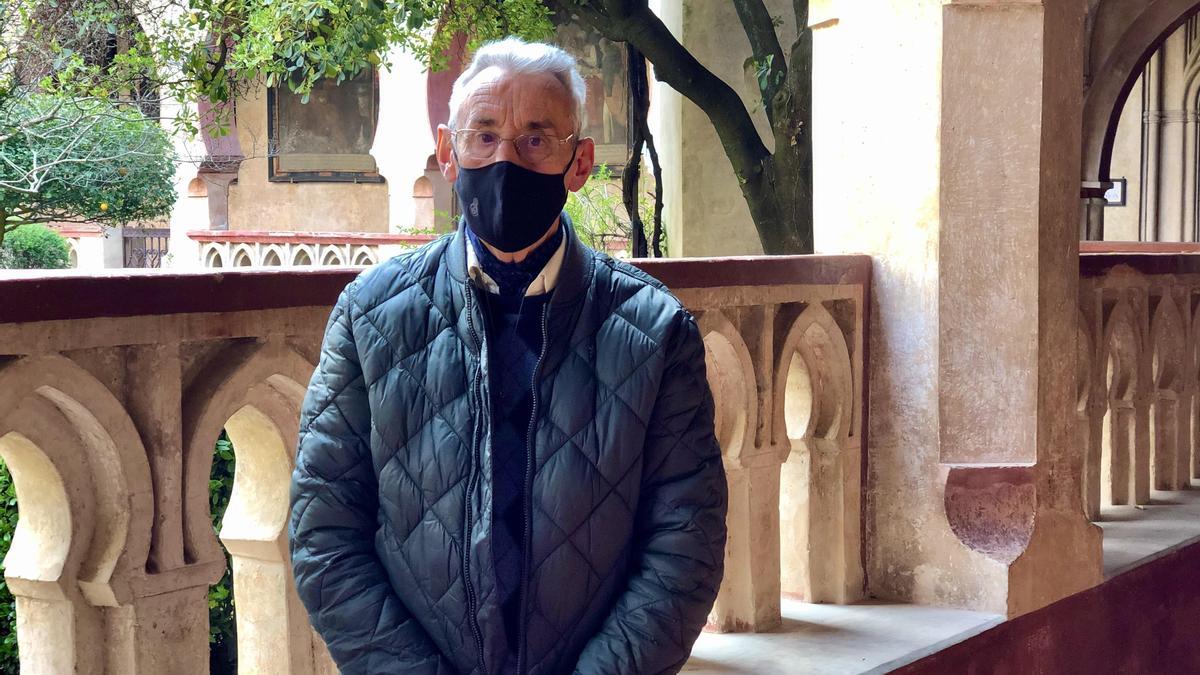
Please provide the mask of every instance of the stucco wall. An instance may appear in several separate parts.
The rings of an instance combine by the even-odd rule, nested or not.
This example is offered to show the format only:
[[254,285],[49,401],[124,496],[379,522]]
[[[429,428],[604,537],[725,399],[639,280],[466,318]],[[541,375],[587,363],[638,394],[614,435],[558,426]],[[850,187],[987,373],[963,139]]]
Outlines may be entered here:
[[1113,151],[1111,178],[1127,178],[1126,206],[1107,206],[1104,213],[1104,239],[1111,241],[1139,241],[1139,228],[1142,187],[1142,158],[1141,153],[1143,133],[1143,78],[1139,78],[1131,92],[1121,115]]

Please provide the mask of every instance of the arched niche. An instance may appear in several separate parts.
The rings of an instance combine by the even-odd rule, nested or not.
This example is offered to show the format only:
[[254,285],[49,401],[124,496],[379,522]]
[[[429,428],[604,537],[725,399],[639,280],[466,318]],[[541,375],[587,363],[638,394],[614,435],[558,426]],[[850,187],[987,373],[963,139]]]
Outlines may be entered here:
[[255,265],[255,254],[252,248],[246,245],[239,245],[235,250],[233,257],[233,267],[248,267]]
[[59,356],[23,357],[0,367],[0,456],[13,476],[21,517],[5,562],[6,581],[17,601],[19,649],[24,672],[106,672],[119,651],[98,649],[98,645],[126,639],[132,629],[132,612],[105,616],[99,608],[133,605],[135,589],[144,578],[151,555],[151,526],[154,510],[150,472],[142,442],[124,409],[107,388],[70,360]]
[[[777,470],[743,466],[743,457],[753,454],[758,411],[757,385],[750,353],[737,327],[723,311],[712,309],[700,313],[697,324],[705,347],[706,374],[714,405],[714,430],[722,451],[729,491],[729,507],[726,517],[728,534],[725,550],[725,573],[709,618],[710,625],[722,631],[740,631],[752,627],[766,615],[775,624],[778,616],[778,594],[776,580],[763,578],[755,573],[758,563],[753,557],[761,546],[756,540],[776,536],[777,530],[773,521],[754,521],[764,532],[750,531],[755,499],[767,505],[763,510],[775,511],[775,489],[777,485]],[[775,590],[766,603],[757,588],[764,585]],[[768,480],[761,480],[764,473],[768,473]]]
[[340,250],[332,246],[330,247],[326,247],[322,254],[321,261],[321,266],[341,266],[345,264],[344,258]]
[[1103,348],[1100,361],[1104,368],[1104,380],[1108,404],[1102,428],[1100,475],[1101,504],[1127,504],[1136,498],[1139,468],[1137,459],[1140,441],[1137,434],[1136,402],[1142,383],[1141,361],[1143,348],[1140,325],[1137,314],[1128,299],[1124,298],[1117,302],[1105,321]]
[[753,436],[757,420],[757,395],[753,367],[749,351],[740,333],[727,316],[718,310],[704,311],[698,322],[705,346],[706,370],[714,401],[714,420],[716,435],[721,445],[723,456],[728,463],[739,459],[745,450],[756,442]]
[[284,258],[284,254],[279,246],[271,245],[263,254],[261,265],[271,267],[278,267],[282,266]]
[[1114,140],[1125,101],[1148,60],[1167,37],[1200,8],[1194,0],[1152,0],[1142,3],[1136,3],[1102,0],[1091,16],[1091,39],[1088,68],[1089,85],[1085,94],[1083,128],[1083,181],[1108,180]]
[[313,254],[310,247],[301,245],[296,247],[293,254],[292,263],[293,266],[310,266],[314,264],[313,258]]
[[376,264],[375,256],[369,247],[358,247],[355,252],[353,265],[366,266]]
[[[1177,305],[1168,294],[1158,300],[1150,324],[1151,374],[1150,447],[1150,480],[1154,488],[1160,490],[1181,490],[1190,483],[1190,401],[1185,401],[1186,381],[1188,376],[1185,324]],[[1188,404],[1188,410],[1181,410],[1181,404]]]
[[850,443],[850,421],[853,415],[853,382],[852,363],[842,330],[826,309],[818,304],[808,306],[789,326],[783,338],[775,368],[775,437],[783,440],[787,455],[780,473],[780,568],[782,593],[813,602],[846,602],[858,598],[862,578],[860,550],[861,457],[857,443]]
[[[184,397],[184,480],[186,553],[190,561],[204,562],[223,559],[222,542],[232,557],[234,594],[237,599],[238,668],[257,673],[310,673],[316,666],[313,633],[295,591],[287,549],[288,492],[297,441],[300,409],[314,366],[281,342],[233,346],[211,358],[213,365],[189,385]],[[234,487],[221,524],[220,543],[213,532],[209,511],[208,481],[212,466],[213,447],[223,428],[228,433],[236,456]]]
[[224,257],[219,247],[215,246],[210,246],[205,255],[205,266],[211,268],[220,268],[225,266]]

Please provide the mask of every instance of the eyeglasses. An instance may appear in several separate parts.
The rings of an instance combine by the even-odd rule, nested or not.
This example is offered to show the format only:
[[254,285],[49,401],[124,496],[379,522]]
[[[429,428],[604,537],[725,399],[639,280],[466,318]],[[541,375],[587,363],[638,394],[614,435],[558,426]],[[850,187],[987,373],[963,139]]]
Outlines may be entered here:
[[520,135],[513,138],[505,138],[492,131],[471,129],[458,129],[450,132],[459,163],[466,168],[475,168],[492,162],[503,141],[511,141],[518,157],[528,163],[537,165],[553,157],[560,147],[575,138],[575,133],[563,138],[540,132],[534,132]]

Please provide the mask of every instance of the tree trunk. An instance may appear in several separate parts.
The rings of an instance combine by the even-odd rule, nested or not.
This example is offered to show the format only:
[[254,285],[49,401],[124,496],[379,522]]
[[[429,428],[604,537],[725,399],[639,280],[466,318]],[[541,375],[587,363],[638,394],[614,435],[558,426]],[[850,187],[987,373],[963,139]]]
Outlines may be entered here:
[[792,49],[786,83],[769,102],[776,148],[774,155],[766,148],[740,96],[725,82],[706,69],[675,37],[649,8],[645,0],[631,2],[616,0],[596,3],[585,0],[554,0],[610,39],[633,45],[654,65],[656,77],[696,104],[709,118],[732,165],[766,254],[800,254],[813,252],[812,217],[811,65],[812,37],[807,25],[807,2],[797,2],[799,38]]

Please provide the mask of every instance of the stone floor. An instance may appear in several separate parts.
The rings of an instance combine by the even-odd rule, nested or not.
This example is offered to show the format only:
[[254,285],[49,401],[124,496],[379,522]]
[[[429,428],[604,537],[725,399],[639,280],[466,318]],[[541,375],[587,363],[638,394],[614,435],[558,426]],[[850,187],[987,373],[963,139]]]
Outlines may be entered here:
[[834,674],[884,672],[936,651],[942,646],[963,640],[1001,622],[1002,617],[982,613],[903,604],[865,603],[849,606],[809,604],[785,599],[783,603],[784,625],[775,632],[754,634],[702,634],[683,673],[711,674],[750,673],[757,675]]
[[[863,603],[851,606],[815,605],[785,599],[783,603],[784,625],[774,632],[755,634],[702,634],[683,673],[718,675],[741,673],[760,675],[784,675],[884,673],[977,634],[1003,621],[999,616],[967,611],[888,603]],[[1200,481],[1195,481],[1195,490],[1182,492],[1153,492],[1152,504],[1142,507],[1106,507],[1102,511],[1106,578],[1114,576],[1192,542],[1200,540]]]
[[1194,490],[1178,492],[1153,491],[1150,505],[1137,507],[1131,506],[1103,507],[1100,525],[1104,531],[1104,569],[1106,577],[1110,577],[1190,543],[1200,540],[1200,481],[1193,481]]

